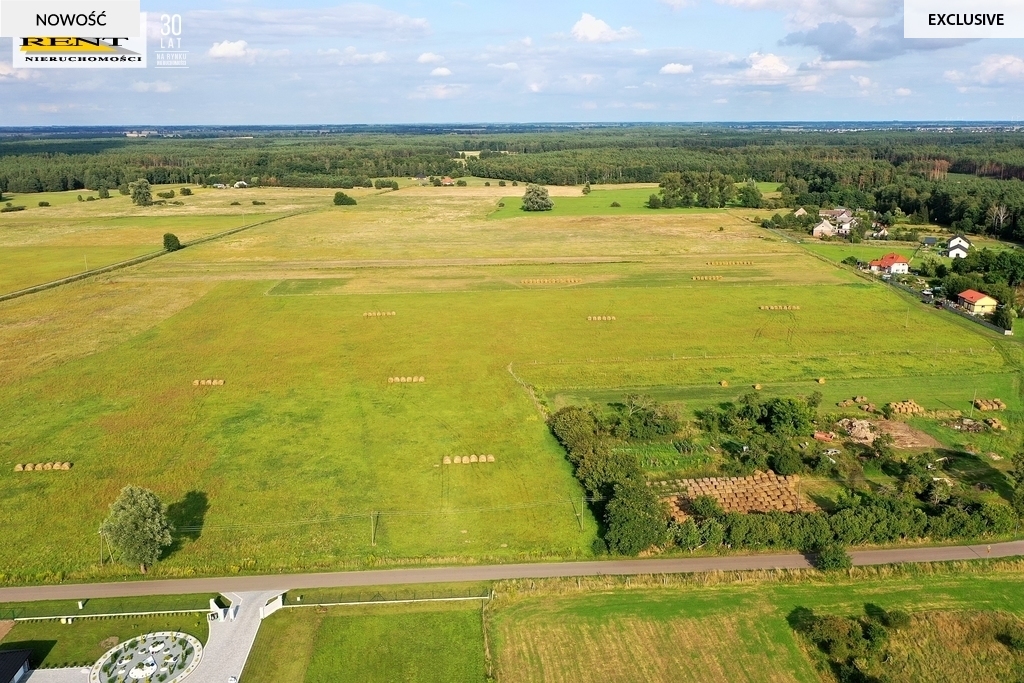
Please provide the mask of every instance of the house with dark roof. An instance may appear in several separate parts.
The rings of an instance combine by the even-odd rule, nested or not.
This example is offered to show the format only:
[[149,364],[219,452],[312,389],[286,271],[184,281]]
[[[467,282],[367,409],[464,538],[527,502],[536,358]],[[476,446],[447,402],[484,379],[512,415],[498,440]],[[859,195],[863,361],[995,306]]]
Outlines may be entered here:
[[853,218],[853,212],[849,209],[841,206],[831,210],[824,209],[819,211],[819,217],[821,218],[837,220],[844,217]]
[[936,245],[939,239],[933,236],[932,236],[928,236],[923,238],[923,244],[926,246],[931,247]]
[[909,261],[901,255],[896,253],[888,253],[879,259],[868,262],[871,272],[880,272],[888,274],[905,274],[909,273]]
[[30,662],[31,650],[12,650],[0,652],[0,683],[19,683],[27,678],[30,668]]
[[966,258],[969,250],[972,246],[971,242],[961,235],[957,235],[947,241],[947,253],[950,258]]
[[958,296],[958,302],[966,311],[972,315],[983,315],[993,313],[996,309],[999,303],[996,299],[975,290],[970,289],[962,292]]

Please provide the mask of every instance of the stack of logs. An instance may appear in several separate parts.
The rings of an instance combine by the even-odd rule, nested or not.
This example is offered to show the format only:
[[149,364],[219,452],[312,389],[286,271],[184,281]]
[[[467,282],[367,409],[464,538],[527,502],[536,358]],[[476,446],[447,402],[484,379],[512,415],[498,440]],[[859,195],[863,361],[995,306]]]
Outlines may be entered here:
[[653,482],[652,487],[674,489],[679,492],[667,497],[674,518],[678,521],[685,519],[690,501],[700,496],[709,496],[715,499],[725,512],[747,513],[776,511],[793,512],[808,512],[818,510],[817,506],[801,497],[795,487],[799,480],[799,476],[780,476],[769,470],[765,473],[756,472],[751,477],[708,478]]

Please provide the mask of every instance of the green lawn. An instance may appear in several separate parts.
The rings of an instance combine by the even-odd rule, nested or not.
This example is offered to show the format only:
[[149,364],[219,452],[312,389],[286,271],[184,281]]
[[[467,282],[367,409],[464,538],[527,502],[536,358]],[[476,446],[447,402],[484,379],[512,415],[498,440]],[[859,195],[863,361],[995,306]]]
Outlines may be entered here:
[[100,598],[86,600],[82,610],[78,609],[77,600],[43,601],[16,603],[0,603],[0,619],[52,616],[84,616],[102,614],[116,614],[120,613],[189,610],[209,610],[209,599],[218,598],[217,594],[197,594],[193,595],[175,595],[117,598]]
[[484,682],[485,664],[480,604],[469,604],[379,605],[364,607],[331,608],[321,615],[308,608],[282,610],[264,622],[241,680],[247,683],[269,683],[279,681],[314,683],[352,682],[357,683],[390,683],[398,681],[413,681],[417,683]]
[[34,667],[91,666],[105,652],[116,643],[147,633],[158,631],[177,631],[191,634],[205,644],[208,636],[208,626],[205,614],[184,614],[159,616],[75,619],[72,624],[62,624],[56,620],[17,622],[14,627],[0,643],[0,651],[28,649],[33,651],[32,661]]
[[[521,210],[521,203],[522,194],[504,197],[500,201],[505,207],[497,207],[488,217],[494,219],[501,219],[528,216],[560,216],[627,215],[661,213],[669,215],[706,214],[723,213],[725,209],[704,209],[700,208],[680,209],[648,209],[645,205],[651,195],[658,193],[658,188],[653,186],[649,188],[612,189],[595,189],[589,194],[576,197],[553,196],[554,209],[547,212],[525,212]],[[621,207],[611,207],[612,202],[618,202]]]

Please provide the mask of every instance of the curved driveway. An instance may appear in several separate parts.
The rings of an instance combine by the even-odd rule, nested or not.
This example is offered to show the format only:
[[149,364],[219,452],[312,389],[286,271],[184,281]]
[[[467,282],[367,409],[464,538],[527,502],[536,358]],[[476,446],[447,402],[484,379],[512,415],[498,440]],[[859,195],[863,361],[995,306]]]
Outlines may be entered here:
[[[9,602],[204,593],[287,591],[299,589],[464,582],[515,579],[589,576],[694,573],[699,572],[810,568],[808,556],[800,554],[761,554],[691,558],[619,560],[440,567],[341,572],[141,581],[0,588],[0,602]],[[912,562],[934,562],[1024,556],[1024,540],[988,545],[901,548],[850,552],[855,566],[864,566]]]

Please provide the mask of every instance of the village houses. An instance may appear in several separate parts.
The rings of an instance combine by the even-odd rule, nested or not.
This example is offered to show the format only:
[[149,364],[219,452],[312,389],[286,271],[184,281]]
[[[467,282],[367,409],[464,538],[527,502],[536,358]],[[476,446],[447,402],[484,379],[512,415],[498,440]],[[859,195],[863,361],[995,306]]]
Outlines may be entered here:
[[999,302],[995,299],[989,296],[974,290],[970,289],[962,292],[958,296],[958,301],[959,305],[972,315],[985,315],[995,312]]
[[896,253],[889,253],[879,259],[868,262],[871,272],[879,272],[892,275],[909,273],[909,261],[901,255]]

